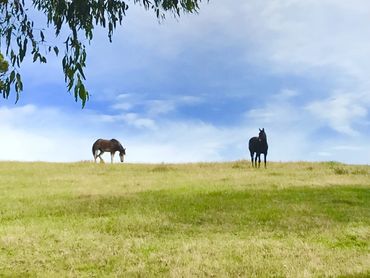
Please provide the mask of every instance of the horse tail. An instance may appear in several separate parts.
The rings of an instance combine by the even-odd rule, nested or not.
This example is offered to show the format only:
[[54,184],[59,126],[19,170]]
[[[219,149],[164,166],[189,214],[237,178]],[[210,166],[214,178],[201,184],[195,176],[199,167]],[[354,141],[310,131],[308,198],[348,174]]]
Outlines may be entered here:
[[95,149],[96,141],[92,146],[92,153],[95,157]]
[[96,147],[98,143],[101,139],[97,139],[99,140],[96,140],[92,146],[92,152],[95,157],[95,155]]

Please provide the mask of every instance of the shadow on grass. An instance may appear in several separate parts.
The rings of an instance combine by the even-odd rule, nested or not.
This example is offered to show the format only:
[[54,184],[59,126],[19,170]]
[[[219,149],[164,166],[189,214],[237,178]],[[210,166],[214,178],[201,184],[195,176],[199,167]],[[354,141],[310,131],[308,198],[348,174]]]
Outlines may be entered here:
[[1,222],[25,220],[37,222],[41,218],[54,221],[61,221],[68,224],[72,222],[77,226],[87,221],[91,223],[91,228],[112,234],[125,232],[129,233],[167,235],[171,233],[177,233],[190,234],[202,232],[237,233],[241,232],[254,234],[260,232],[271,232],[282,235],[293,233],[307,234],[313,230],[320,231],[339,225],[344,226],[359,223],[370,225],[370,190],[362,187],[345,187],[341,186],[328,188],[297,188],[278,190],[213,191],[215,192],[165,190],[159,191],[149,191],[135,194],[119,196],[94,195],[70,196],[54,196],[49,199],[40,200],[34,199],[23,199],[19,201],[18,205],[2,211]]
[[338,278],[366,278],[370,277],[370,271],[368,271],[366,272],[353,274],[349,274],[343,275],[338,276]]

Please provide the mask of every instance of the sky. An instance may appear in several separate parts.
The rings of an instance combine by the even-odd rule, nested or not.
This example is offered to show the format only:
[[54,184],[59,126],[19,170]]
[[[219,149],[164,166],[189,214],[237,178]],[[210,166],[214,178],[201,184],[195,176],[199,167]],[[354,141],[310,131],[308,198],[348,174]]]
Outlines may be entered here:
[[[122,25],[115,30],[111,44],[106,31],[96,27],[93,40],[88,47],[86,83],[91,96],[84,109],[67,91],[60,60],[49,55],[47,65],[25,61],[22,68],[24,91],[16,105],[14,95],[7,100],[0,99],[0,160],[67,162],[93,160],[91,146],[97,138],[117,138],[126,149],[126,163],[175,163],[250,159],[248,148],[248,139],[258,135],[259,128],[265,128],[269,146],[268,161],[335,161],[352,164],[369,164],[370,158],[370,2],[366,0],[212,0],[202,3],[198,14],[184,15],[176,19],[169,15],[163,22],[158,22],[153,12],[146,11],[140,6],[131,4]],[[36,23],[45,24],[47,19],[36,14]],[[109,162],[110,154],[104,154],[104,159]],[[119,161],[117,154],[114,161]]]

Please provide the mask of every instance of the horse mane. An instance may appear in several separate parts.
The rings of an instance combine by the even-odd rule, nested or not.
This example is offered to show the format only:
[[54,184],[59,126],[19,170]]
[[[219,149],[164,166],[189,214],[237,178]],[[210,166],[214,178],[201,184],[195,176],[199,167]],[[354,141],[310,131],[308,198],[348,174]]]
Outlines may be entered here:
[[124,149],[120,142],[117,140],[113,138],[114,139],[109,140],[112,142],[118,145],[118,146],[121,152],[123,149]]

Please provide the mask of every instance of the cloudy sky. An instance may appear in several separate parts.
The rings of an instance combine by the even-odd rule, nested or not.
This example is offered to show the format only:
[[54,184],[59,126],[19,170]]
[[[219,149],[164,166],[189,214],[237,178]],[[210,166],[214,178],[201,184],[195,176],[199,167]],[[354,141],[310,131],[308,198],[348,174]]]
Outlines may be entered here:
[[160,25],[152,12],[144,11],[143,7],[131,5],[123,24],[114,34],[113,43],[109,43],[106,31],[97,28],[93,41],[88,48],[87,83],[91,96],[84,110],[67,91],[59,60],[50,57],[47,65],[25,63],[22,69],[25,89],[17,105],[12,97],[0,101],[0,137],[1,145],[0,160],[41,161],[67,162],[71,161],[92,160],[91,145],[98,138],[118,138],[127,149],[126,162],[175,162],[224,161],[249,159],[247,143],[250,137],[258,135],[258,128],[265,128],[269,145],[268,161],[338,161],[346,163],[370,164],[370,2],[366,0],[343,1],[339,0],[212,0],[201,5],[199,15],[184,15],[178,20],[169,16]]

